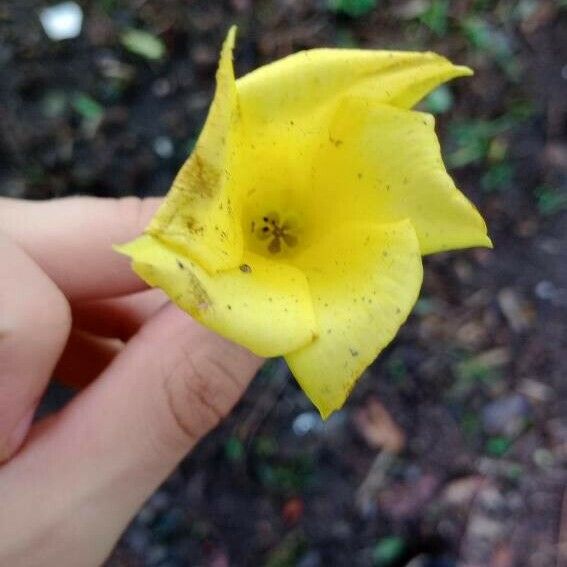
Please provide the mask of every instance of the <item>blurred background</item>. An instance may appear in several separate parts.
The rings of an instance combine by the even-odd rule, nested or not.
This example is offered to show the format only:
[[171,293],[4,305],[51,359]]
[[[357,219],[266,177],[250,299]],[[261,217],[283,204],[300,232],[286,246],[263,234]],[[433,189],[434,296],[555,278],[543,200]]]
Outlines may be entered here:
[[[496,248],[438,255],[426,259],[426,278],[418,307],[395,341],[362,378],[345,408],[324,424],[278,360],[267,364],[229,420],[210,436],[147,503],[120,542],[108,566],[210,566],[323,567],[330,566],[493,567],[567,565],[567,73],[567,2],[563,0],[208,0],[94,0],[75,3],[41,0],[0,0],[0,195],[41,200],[75,194],[106,196],[164,194],[194,144],[210,103],[219,48],[229,25],[238,23],[237,74],[304,48],[331,46],[436,51],[477,70],[474,78],[458,80],[433,92],[419,107],[436,115],[447,165],[460,186],[485,216]],[[51,401],[62,395],[51,390]]]

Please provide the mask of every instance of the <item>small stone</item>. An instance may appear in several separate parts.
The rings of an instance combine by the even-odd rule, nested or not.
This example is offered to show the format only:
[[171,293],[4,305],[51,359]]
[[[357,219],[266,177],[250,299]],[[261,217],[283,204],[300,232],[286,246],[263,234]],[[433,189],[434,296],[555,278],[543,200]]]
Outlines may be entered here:
[[518,296],[514,290],[510,288],[503,288],[498,294],[498,303],[502,312],[513,331],[519,333],[528,330],[532,325],[534,318],[534,314],[533,309],[522,300]]
[[547,468],[551,468],[555,463],[555,459],[553,454],[548,450],[544,448],[539,448],[534,451],[533,458],[534,463],[539,467],[544,469]]
[[498,487],[490,484],[483,488],[478,496],[478,503],[486,514],[491,512],[497,514],[504,511],[506,508],[506,499],[500,491]]
[[531,401],[535,403],[542,403],[551,399],[554,394],[554,389],[544,383],[530,378],[526,378],[519,384],[518,391]]
[[300,437],[304,436],[322,427],[323,423],[319,415],[315,412],[311,411],[307,411],[300,414],[295,418],[292,424],[292,429],[295,434]]
[[135,68],[122,62],[110,55],[104,54],[96,61],[102,75],[106,78],[119,81],[125,83],[131,82],[135,75]]
[[82,29],[83,17],[83,13],[81,7],[73,1],[67,1],[41,10],[39,15],[41,24],[47,36],[54,41],[60,41],[74,38],[80,35]]
[[509,363],[511,357],[509,349],[503,347],[499,347],[481,353],[474,358],[475,362],[480,365],[489,368],[494,368],[503,366]]
[[484,479],[482,476],[471,476],[457,479],[448,484],[443,493],[442,500],[448,504],[454,506],[468,506],[482,486]]
[[543,300],[551,300],[555,297],[556,293],[556,288],[553,282],[546,280],[542,280],[536,284],[535,289],[535,293],[537,297]]
[[531,412],[531,408],[527,399],[522,395],[517,393],[496,400],[488,404],[483,408],[482,415],[483,426],[486,432],[491,435],[502,435],[511,437],[519,433],[524,426],[527,419]]
[[174,147],[173,143],[169,137],[163,136],[159,136],[154,140],[153,144],[153,148],[156,154],[163,159],[168,159],[173,155],[174,151]]
[[165,78],[160,78],[153,83],[151,88],[154,95],[159,98],[163,98],[169,95],[172,91],[172,87],[170,82]]

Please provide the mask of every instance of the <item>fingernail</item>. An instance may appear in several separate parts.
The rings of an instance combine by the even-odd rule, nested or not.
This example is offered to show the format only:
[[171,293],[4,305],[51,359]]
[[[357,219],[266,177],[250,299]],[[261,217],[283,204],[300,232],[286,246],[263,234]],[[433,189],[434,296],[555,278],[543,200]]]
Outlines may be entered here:
[[22,416],[24,417],[19,421],[17,425],[7,437],[4,443],[0,443],[0,463],[7,461],[17,450],[23,442],[26,436],[34,416],[36,410],[32,410]]

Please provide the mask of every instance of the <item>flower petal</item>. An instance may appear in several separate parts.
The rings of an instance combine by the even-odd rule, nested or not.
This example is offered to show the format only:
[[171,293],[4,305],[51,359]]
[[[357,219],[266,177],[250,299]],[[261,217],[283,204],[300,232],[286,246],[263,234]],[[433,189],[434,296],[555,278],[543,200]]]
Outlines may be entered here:
[[438,85],[453,78],[473,74],[467,67],[454,65],[443,57],[433,53],[346,49],[315,49],[299,52],[260,68],[239,79],[237,83],[244,119],[262,123],[270,123],[277,119],[298,118],[303,114],[309,118],[309,114],[346,93],[371,93],[376,101],[409,109]]
[[173,248],[193,258],[210,272],[235,267],[241,262],[242,250],[242,230],[238,218],[238,182],[232,173],[239,143],[239,124],[238,99],[232,61],[235,32],[234,26],[229,32],[222,49],[217,76],[217,89],[205,125],[194,150],[179,172],[167,197],[145,232],[157,236]]
[[407,317],[418,296],[422,280],[422,265],[417,238],[410,221],[385,225],[345,225],[331,233],[293,262],[306,273],[312,294],[315,312],[320,330],[319,336],[314,342],[299,350],[286,355],[286,359],[296,379],[324,417],[341,407],[354,384],[364,370],[393,338]]
[[261,356],[276,356],[288,351],[297,349],[311,342],[318,333],[306,278],[300,270],[282,263],[277,263],[253,254],[245,254],[239,267],[211,276],[191,259],[181,255],[153,236],[144,235],[129,243],[116,249],[132,258],[132,266],[135,272],[151,286],[163,289],[173,302],[209,328],[242,345]]
[[491,246],[485,223],[476,209],[456,187],[444,167],[432,116],[419,112],[404,110],[377,104],[370,98],[346,97],[337,111],[329,132],[329,140],[321,150],[313,168],[314,190],[310,207],[315,210],[322,224],[338,223],[355,218],[362,222],[393,222],[409,218],[417,233],[422,254],[474,246]]
[[312,158],[322,137],[326,134],[326,130],[321,130],[318,123],[309,125],[313,128],[318,127],[317,136],[312,129],[308,132],[292,124],[274,123],[268,127],[256,129],[244,138],[239,157],[239,170],[246,172],[245,185],[245,192],[242,198],[242,213],[245,243],[245,248],[258,249],[255,245],[256,238],[251,238],[252,234],[249,229],[254,221],[261,218],[272,211],[276,211],[283,216],[290,211],[302,218],[304,201],[311,191],[311,168]]

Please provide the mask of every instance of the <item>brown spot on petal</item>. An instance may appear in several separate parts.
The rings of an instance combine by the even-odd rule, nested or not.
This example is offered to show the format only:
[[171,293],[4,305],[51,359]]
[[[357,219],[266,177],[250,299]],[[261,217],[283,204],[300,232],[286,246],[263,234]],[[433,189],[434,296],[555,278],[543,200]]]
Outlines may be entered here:
[[194,300],[193,303],[196,304],[199,310],[206,310],[213,304],[208,294],[197,276],[191,272],[188,272],[189,284],[189,291]]
[[209,162],[200,154],[198,149],[196,149],[189,161],[181,170],[173,185],[178,186],[182,190],[193,194],[202,198],[210,198],[217,192],[220,185],[221,174],[217,168]]

